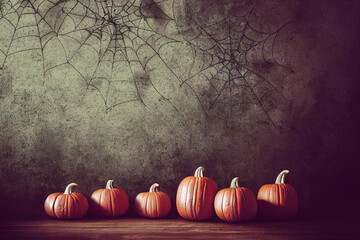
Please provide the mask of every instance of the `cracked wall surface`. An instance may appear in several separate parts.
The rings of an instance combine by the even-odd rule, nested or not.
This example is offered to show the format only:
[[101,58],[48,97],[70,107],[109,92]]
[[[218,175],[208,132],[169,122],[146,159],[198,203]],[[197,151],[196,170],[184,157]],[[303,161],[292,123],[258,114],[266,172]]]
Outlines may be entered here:
[[356,1],[218,1],[172,0],[96,1],[75,0],[61,1],[32,1],[0,0],[0,178],[1,210],[5,215],[24,216],[43,215],[42,204],[48,194],[63,190],[69,182],[79,183],[77,190],[89,197],[94,190],[105,187],[107,179],[114,179],[114,185],[127,191],[131,199],[155,182],[174,200],[178,183],[201,165],[206,169],[205,175],[213,178],[221,189],[229,186],[232,177],[239,176],[240,185],[249,187],[255,194],[261,185],[275,181],[276,176],[283,168],[291,171],[287,179],[298,191],[300,202],[299,216],[345,215],[348,207],[336,208],[331,213],[327,209],[339,200],[351,204],[352,184],[344,188],[344,199],[336,194],[340,179],[352,183],[357,162],[356,133],[358,129],[358,71],[356,64],[358,60],[359,18],[356,11],[360,4]]

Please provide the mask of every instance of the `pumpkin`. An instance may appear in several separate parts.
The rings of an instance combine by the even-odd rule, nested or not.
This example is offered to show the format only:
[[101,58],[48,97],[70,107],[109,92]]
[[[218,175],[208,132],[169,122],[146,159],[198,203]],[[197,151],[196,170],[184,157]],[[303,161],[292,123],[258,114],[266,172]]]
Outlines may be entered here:
[[91,197],[90,202],[90,212],[94,215],[100,217],[105,217],[109,218],[123,216],[121,215],[125,214],[129,207],[129,199],[127,193],[122,189],[113,187],[113,180],[108,180],[107,184],[105,189],[99,189],[94,192]]
[[204,168],[200,167],[196,169],[194,176],[190,176],[183,179],[180,184],[177,191],[176,200],[176,204],[177,210],[180,216],[186,219],[193,220],[203,220],[208,219],[214,216],[214,198],[218,188],[216,183],[212,179],[203,176]]
[[76,183],[70,183],[65,189],[64,193],[55,193],[51,194],[46,198],[44,206],[46,212],[49,216],[58,218],[59,219],[77,219],[83,217],[87,212],[89,206],[86,198],[80,193],[76,193],[72,192],[72,188],[78,186]]
[[150,187],[149,192],[143,192],[138,194],[135,199],[135,205],[134,205],[136,213],[140,216],[144,217],[153,218],[159,218],[164,217],[168,215],[171,209],[171,201],[169,197],[166,193],[159,191],[158,190],[159,184],[155,183]]
[[239,187],[238,182],[238,177],[236,177],[231,181],[230,188],[226,188],[221,190],[217,193],[215,197],[214,204],[215,211],[218,217],[224,221],[232,222],[236,222],[253,219],[256,215],[257,209],[257,204],[256,197],[250,189],[243,187]]
[[261,187],[258,193],[257,199],[258,201],[258,213],[259,217],[266,219],[284,220],[292,217],[296,214],[298,207],[298,199],[297,194],[293,186],[285,183],[285,176],[290,172],[287,170],[285,170],[280,173],[276,179],[275,184],[267,184]]

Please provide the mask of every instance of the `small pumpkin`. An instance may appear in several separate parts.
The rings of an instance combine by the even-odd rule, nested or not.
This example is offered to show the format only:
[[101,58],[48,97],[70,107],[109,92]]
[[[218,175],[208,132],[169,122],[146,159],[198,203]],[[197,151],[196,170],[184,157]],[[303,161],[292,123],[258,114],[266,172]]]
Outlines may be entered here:
[[167,216],[170,212],[171,208],[171,201],[169,197],[166,193],[159,191],[158,190],[159,184],[155,183],[150,187],[149,192],[144,192],[140,193],[136,196],[135,203],[134,207],[136,212],[139,216],[151,218],[159,218]]
[[204,168],[200,167],[195,170],[194,176],[189,176],[182,180],[178,188],[176,198],[176,204],[177,210],[180,216],[186,219],[195,220],[203,220],[208,219],[214,216],[214,198],[216,193],[218,189],[217,184],[212,179],[203,176]]
[[94,215],[100,217],[104,217],[108,218],[117,217],[121,216],[125,214],[129,207],[129,199],[127,193],[122,189],[113,187],[113,180],[108,180],[107,184],[105,189],[99,189],[94,192],[91,197],[90,202],[90,212]]
[[233,222],[237,222],[242,221],[249,220],[253,219],[256,215],[257,209],[257,204],[256,197],[250,189],[243,187],[239,187],[238,182],[238,177],[236,177],[231,181],[230,188],[226,188],[221,190],[217,193],[215,197],[214,204],[215,211],[218,217],[224,221]]
[[258,216],[262,218],[267,219],[283,220],[288,219],[292,217],[296,214],[298,207],[298,199],[297,194],[293,186],[289,184],[285,184],[285,176],[290,172],[287,170],[283,170],[276,179],[275,184],[267,184],[261,187],[258,193],[257,199],[258,201]]
[[46,212],[49,216],[58,218],[59,219],[77,219],[83,217],[87,213],[89,205],[87,199],[80,193],[75,193],[71,190],[78,185],[75,183],[70,183],[65,189],[64,193],[55,193],[51,194],[46,198],[44,206]]

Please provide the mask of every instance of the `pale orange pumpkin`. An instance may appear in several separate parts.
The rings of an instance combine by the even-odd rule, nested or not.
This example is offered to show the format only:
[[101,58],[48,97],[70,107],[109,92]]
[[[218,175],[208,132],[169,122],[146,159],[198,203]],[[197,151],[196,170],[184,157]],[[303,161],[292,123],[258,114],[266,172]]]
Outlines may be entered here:
[[176,198],[176,204],[177,210],[180,216],[186,219],[195,220],[203,220],[208,219],[214,216],[214,198],[216,193],[218,189],[217,185],[212,179],[203,176],[204,168],[200,167],[195,170],[194,176],[189,176],[182,180],[178,188]]
[[287,170],[283,170],[278,176],[274,184],[268,184],[261,187],[258,193],[257,199],[258,201],[258,215],[260,218],[280,220],[288,219],[292,217],[296,214],[298,207],[298,197],[294,187],[289,184],[285,184],[285,176],[290,172]]
[[169,197],[166,193],[159,191],[158,190],[159,184],[155,183],[150,187],[149,192],[144,192],[140,193],[136,196],[135,203],[134,207],[136,212],[139,216],[151,218],[159,218],[167,216],[170,212],[171,208],[171,201]]
[[218,192],[215,197],[214,203],[215,211],[218,217],[224,221],[233,222],[237,222],[242,221],[249,220],[253,219],[256,215],[257,211],[257,204],[256,197],[250,189],[243,187],[239,187],[238,182],[238,176],[231,181],[230,188],[223,189]]
[[77,219],[83,217],[87,212],[89,206],[86,198],[80,193],[76,193],[72,192],[72,188],[78,186],[76,183],[70,183],[65,189],[64,193],[54,193],[49,195],[45,201],[44,205],[45,211],[49,216],[58,218],[59,219]]
[[107,184],[105,189],[99,189],[94,192],[91,197],[90,202],[90,212],[94,215],[100,217],[105,217],[109,218],[121,216],[125,214],[129,207],[129,199],[127,193],[122,189],[113,187],[113,180],[108,180]]

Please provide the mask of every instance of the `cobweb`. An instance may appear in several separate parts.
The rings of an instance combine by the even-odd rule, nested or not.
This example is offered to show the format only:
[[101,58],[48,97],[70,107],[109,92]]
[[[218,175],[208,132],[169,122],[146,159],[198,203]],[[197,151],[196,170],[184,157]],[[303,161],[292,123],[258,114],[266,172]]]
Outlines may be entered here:
[[[274,55],[274,43],[283,26],[272,32],[255,31],[249,20],[256,5],[251,3],[248,11],[239,15],[236,7],[232,7],[220,18],[210,21],[195,15],[187,8],[179,10],[179,1],[139,0],[57,0],[2,1],[0,17],[0,29],[2,33],[0,39],[0,65],[3,69],[10,57],[26,51],[40,52],[44,77],[48,76],[54,69],[65,67],[73,69],[86,84],[89,89],[95,89],[103,100],[106,112],[124,103],[135,102],[146,105],[143,94],[139,89],[144,84],[151,86],[161,98],[165,100],[177,111],[179,110],[169,94],[164,94],[163,88],[151,78],[151,71],[156,67],[165,69],[173,75],[171,81],[175,80],[179,90],[189,89],[196,98],[205,115],[218,117],[224,120],[245,117],[246,113],[255,109],[263,115],[263,120],[276,126],[277,122],[274,118],[282,102],[288,103],[283,94],[282,81],[291,71],[276,61]],[[177,64],[171,64],[169,59],[177,56],[169,50],[176,48],[185,53],[186,57],[177,59]],[[182,16],[181,11],[186,11]]]
[[[252,111],[256,111],[257,119],[260,115],[260,121],[277,126],[280,121],[277,117],[285,112],[290,103],[284,95],[284,82],[293,71],[288,67],[278,62],[275,57],[275,43],[279,34],[290,22],[286,22],[274,31],[261,31],[253,28],[251,22],[256,5],[256,1],[231,1],[231,3],[214,0],[212,1],[205,1],[203,6],[198,7],[187,4],[187,9],[183,15],[179,14],[178,19],[183,19],[178,24],[179,29],[183,29],[185,38],[193,49],[192,65],[188,69],[186,77],[182,79],[182,85],[188,85],[194,92],[198,98],[204,111],[209,114],[225,120],[242,118]],[[224,4],[228,4],[226,14],[219,14],[215,11],[207,11],[208,6],[215,8],[222,8]],[[203,91],[201,82],[208,82],[208,89]]]

